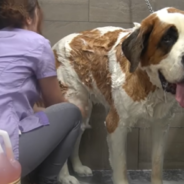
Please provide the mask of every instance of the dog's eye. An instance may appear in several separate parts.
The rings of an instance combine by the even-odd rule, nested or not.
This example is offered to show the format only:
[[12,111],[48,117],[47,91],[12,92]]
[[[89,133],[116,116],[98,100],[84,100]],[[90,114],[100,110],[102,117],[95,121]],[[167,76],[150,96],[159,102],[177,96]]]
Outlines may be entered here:
[[166,49],[168,49],[174,45],[178,38],[178,33],[177,29],[173,26],[169,28],[165,33],[162,38],[160,43],[160,47],[164,48],[167,47],[169,47]]
[[164,36],[162,40],[163,42],[168,44],[169,43],[173,42],[175,39],[175,38],[170,35],[165,35],[167,36]]

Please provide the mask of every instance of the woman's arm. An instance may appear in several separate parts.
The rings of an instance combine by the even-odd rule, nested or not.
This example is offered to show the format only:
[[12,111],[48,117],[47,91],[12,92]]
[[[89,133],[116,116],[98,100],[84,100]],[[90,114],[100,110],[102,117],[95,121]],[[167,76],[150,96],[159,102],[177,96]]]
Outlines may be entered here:
[[44,111],[45,108],[54,104],[60,103],[63,102],[67,102],[61,94],[60,89],[58,83],[58,81],[56,77],[48,77],[46,78],[40,79],[39,82],[41,90],[42,97],[41,101],[37,102],[36,103],[33,108],[33,109],[35,113],[40,111]]
[[[61,92],[60,89],[59,83],[58,82],[57,77],[47,77],[49,78],[44,78],[39,80],[40,85],[41,89],[42,96],[44,103],[45,107],[48,107],[52,105],[64,102],[68,102],[64,97]],[[86,117],[85,110],[80,106],[77,107],[80,109],[80,110],[83,117]],[[39,111],[39,108],[38,109]]]
[[63,96],[60,90],[59,84],[57,78],[57,77],[53,76],[55,77],[50,77],[44,78],[39,80],[40,88],[41,88],[41,92],[45,107],[49,107],[50,106],[58,103],[67,102],[67,101]]

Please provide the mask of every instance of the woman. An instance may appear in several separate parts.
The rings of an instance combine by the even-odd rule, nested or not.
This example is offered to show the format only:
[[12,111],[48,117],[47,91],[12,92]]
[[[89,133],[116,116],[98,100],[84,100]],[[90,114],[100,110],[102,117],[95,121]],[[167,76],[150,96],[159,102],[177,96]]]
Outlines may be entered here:
[[[64,163],[71,153],[80,130],[81,113],[77,107],[71,104],[64,102],[65,100],[61,95],[56,75],[54,56],[49,43],[41,34],[42,13],[37,0],[1,0],[0,3],[0,86],[0,129],[6,130],[9,134],[13,147],[13,151],[16,159],[18,159],[22,167],[22,176],[25,176],[39,166],[38,179],[37,184],[57,183],[57,176]],[[38,99],[41,95],[47,108],[43,111],[37,108],[33,112],[33,106]]]

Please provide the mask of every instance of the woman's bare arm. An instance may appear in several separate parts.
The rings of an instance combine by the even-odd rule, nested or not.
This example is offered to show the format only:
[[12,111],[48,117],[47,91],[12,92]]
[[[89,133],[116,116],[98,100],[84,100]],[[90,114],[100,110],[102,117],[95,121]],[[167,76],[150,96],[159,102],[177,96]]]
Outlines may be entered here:
[[44,78],[39,80],[40,88],[41,88],[41,92],[45,107],[49,107],[50,106],[58,103],[67,102],[67,101],[63,96],[60,90],[59,84],[57,78],[58,77],[47,77],[49,78]]
[[[64,102],[68,102],[64,97],[61,92],[60,89],[59,84],[57,78],[58,77],[47,77],[49,78],[40,79],[39,82],[41,90],[43,100],[45,108],[50,106],[56,104]],[[81,112],[83,117],[86,117],[85,111],[82,107],[78,106]],[[34,106],[34,111],[38,111],[37,112],[42,110],[44,109],[37,106]]]

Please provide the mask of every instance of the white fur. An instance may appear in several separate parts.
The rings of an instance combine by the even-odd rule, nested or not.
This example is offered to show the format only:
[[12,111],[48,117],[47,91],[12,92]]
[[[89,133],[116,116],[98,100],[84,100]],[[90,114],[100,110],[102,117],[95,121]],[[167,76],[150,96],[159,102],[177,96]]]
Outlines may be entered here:
[[120,27],[107,26],[105,27],[99,27],[93,30],[99,30],[101,34],[102,35],[107,34],[105,33],[113,31],[118,30],[123,28]]
[[122,127],[121,124],[120,124],[114,133],[108,135],[107,137],[107,141],[109,149],[109,158],[110,164],[113,170],[113,180],[114,184],[128,184],[126,172],[127,167],[126,166],[126,149],[127,135],[128,131],[126,127]]
[[61,170],[59,174],[59,178],[58,178],[61,183],[64,184],[80,184],[78,180],[74,177],[69,174],[67,163],[65,163]]
[[[150,66],[146,68],[143,68],[149,76],[152,83],[158,87],[155,91],[150,93],[143,101],[136,102],[128,95],[122,87],[125,82],[125,74],[122,70],[120,64],[117,60],[115,53],[115,48],[123,37],[125,37],[128,33],[124,32],[120,34],[117,41],[108,54],[109,62],[109,70],[111,74],[111,81],[112,83],[111,90],[115,108],[119,116],[118,128],[113,133],[108,135],[107,140],[109,148],[110,158],[110,163],[113,170],[113,180],[114,184],[128,184],[127,176],[122,173],[126,173],[126,143],[128,130],[135,125],[138,121],[145,121],[147,126],[152,126],[152,140],[153,144],[152,159],[152,184],[162,184],[162,172],[163,160],[164,144],[168,128],[174,113],[173,109],[177,107],[175,99],[171,94],[163,91],[158,76],[158,69],[161,70],[166,79],[170,82],[175,82],[184,78],[184,71],[181,62],[181,57],[184,53],[184,16],[177,13],[175,15],[167,13],[167,9],[164,9],[155,13],[161,21],[175,25],[179,31],[179,38],[166,58],[162,60],[159,64]],[[67,85],[69,88],[65,96],[69,101],[85,109],[87,115],[83,122],[83,130],[89,126],[89,120],[91,112],[92,103],[102,103],[108,110],[109,108],[108,103],[98,88],[92,76],[92,90],[83,84],[67,58],[70,54],[71,48],[70,43],[78,34],[72,34],[67,36],[54,45],[53,49],[57,51],[58,59],[62,64],[57,70],[58,78],[62,83]],[[76,144],[74,152],[72,156],[72,162],[75,172],[81,175],[88,176],[92,174],[92,171],[87,167],[82,165],[78,153],[80,141],[82,133]],[[78,184],[78,181],[73,179],[69,174],[67,168],[66,163],[61,172],[60,177],[64,184]],[[110,31],[112,31],[123,28],[111,27],[100,27],[93,30],[99,30],[102,35]],[[139,28],[141,25],[135,22],[133,31]],[[87,44],[85,40],[83,44]]]

